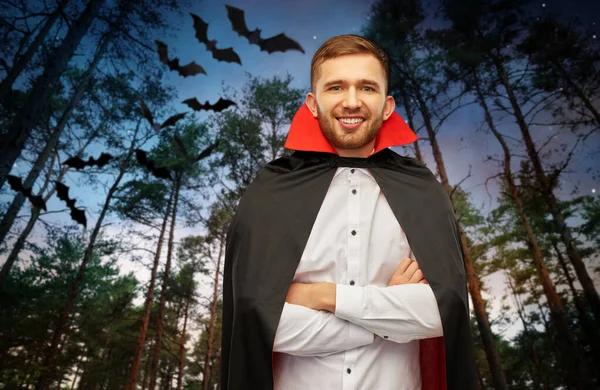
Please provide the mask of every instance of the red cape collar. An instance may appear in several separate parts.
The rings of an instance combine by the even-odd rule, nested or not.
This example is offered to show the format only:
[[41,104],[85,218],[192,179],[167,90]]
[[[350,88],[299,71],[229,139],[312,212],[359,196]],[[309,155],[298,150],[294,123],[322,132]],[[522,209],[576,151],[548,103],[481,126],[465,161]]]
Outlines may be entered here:
[[[303,151],[322,152],[337,154],[336,150],[332,146],[323,134],[318,123],[318,119],[313,116],[306,104],[303,104],[294,116],[284,147],[291,150]],[[386,148],[393,146],[398,146],[412,143],[418,139],[417,135],[412,131],[398,113],[394,112],[383,124],[376,138],[374,154]]]

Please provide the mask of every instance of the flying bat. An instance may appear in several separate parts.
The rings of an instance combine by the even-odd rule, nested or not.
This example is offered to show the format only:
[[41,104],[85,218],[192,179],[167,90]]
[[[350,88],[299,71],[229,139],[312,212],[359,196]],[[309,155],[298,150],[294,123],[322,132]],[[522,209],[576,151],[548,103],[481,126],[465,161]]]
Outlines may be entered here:
[[169,170],[164,167],[156,167],[156,163],[152,160],[147,158],[147,153],[140,149],[136,149],[136,159],[138,163],[145,167],[151,172],[154,177],[172,180],[171,174],[170,174]]
[[234,62],[241,65],[241,60],[237,53],[231,47],[226,49],[216,49],[217,40],[209,40],[207,32],[208,28],[208,23],[198,16],[192,13],[190,13],[193,19],[193,27],[195,31],[195,36],[199,42],[205,44],[207,50],[211,52],[214,59],[224,62]]
[[155,39],[155,44],[156,44],[160,62],[167,65],[169,69],[177,71],[179,75],[185,77],[190,76],[194,76],[201,73],[207,75],[206,71],[199,65],[194,61],[191,62],[184,66],[179,65],[179,58],[175,58],[171,59],[168,58],[168,46],[161,41]]
[[257,28],[251,31],[247,27],[245,19],[245,14],[243,10],[229,5],[225,5],[227,9],[227,14],[233,29],[240,36],[247,38],[250,44],[254,44],[260,47],[261,51],[266,51],[270,54],[274,52],[284,52],[288,50],[297,50],[303,53],[306,53],[298,42],[290,38],[283,33],[277,35],[266,39],[261,38],[261,30]]
[[194,157],[190,157],[184,144],[180,137],[175,133],[174,139],[182,155],[191,163],[195,163],[211,155],[213,151],[217,148],[219,143],[218,140],[214,143],[202,151],[198,156]]
[[87,220],[83,209],[79,209],[75,207],[76,199],[69,199],[69,187],[58,181],[55,181],[56,185],[57,193],[58,198],[66,203],[70,210],[70,215],[73,220],[85,227],[87,226]]
[[236,105],[236,103],[230,100],[220,98],[215,104],[211,104],[207,101],[203,104],[199,102],[196,98],[192,98],[185,100],[181,103],[185,104],[195,111],[206,110],[212,110],[216,112],[222,111],[233,105]]
[[188,113],[179,113],[174,115],[170,117],[164,122],[160,124],[154,122],[153,116],[149,109],[143,100],[144,99],[140,99],[140,103],[142,108],[144,118],[146,118],[150,124],[157,132],[166,127],[174,125],[178,121],[184,117]]
[[88,166],[97,166],[101,168],[107,164],[113,157],[113,156],[107,153],[102,153],[98,159],[91,157],[86,161],[77,156],[72,157],[66,160],[65,163],[67,165],[78,170],[78,171]]
[[13,190],[22,194],[31,202],[34,207],[47,211],[46,204],[42,196],[38,195],[32,195],[32,187],[25,188],[22,183],[21,178],[16,176],[10,175],[6,175],[8,183]]

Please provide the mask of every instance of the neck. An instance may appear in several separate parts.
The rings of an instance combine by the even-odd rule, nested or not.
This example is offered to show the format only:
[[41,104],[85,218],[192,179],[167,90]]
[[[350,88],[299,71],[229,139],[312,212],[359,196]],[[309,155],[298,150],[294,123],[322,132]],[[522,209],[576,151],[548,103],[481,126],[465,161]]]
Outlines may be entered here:
[[373,140],[366,145],[360,148],[356,149],[344,149],[334,148],[340,157],[361,158],[367,158],[371,155],[374,150],[375,140]]

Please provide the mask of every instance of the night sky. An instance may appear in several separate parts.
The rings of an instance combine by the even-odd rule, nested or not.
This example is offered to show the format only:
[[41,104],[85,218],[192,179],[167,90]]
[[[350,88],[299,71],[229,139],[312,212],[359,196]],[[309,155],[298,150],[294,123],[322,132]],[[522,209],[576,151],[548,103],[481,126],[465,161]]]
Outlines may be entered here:
[[[241,0],[223,1],[204,1],[190,10],[209,23],[208,31],[209,39],[216,39],[220,48],[233,47],[240,56],[243,65],[231,63],[217,62],[194,37],[191,18],[187,12],[182,18],[174,18],[174,24],[181,26],[176,39],[165,40],[180,58],[182,64],[194,60],[205,68],[208,74],[184,79],[170,71],[167,80],[178,88],[180,101],[191,97],[214,102],[220,97],[221,83],[241,88],[247,79],[244,72],[249,72],[254,76],[269,78],[276,74],[283,76],[288,71],[294,78],[294,87],[308,88],[310,80],[310,65],[312,56],[321,44],[333,36],[351,33],[359,34],[362,27],[367,21],[373,1],[360,0],[332,1],[315,0],[295,1]],[[471,166],[471,177],[464,181],[463,188],[471,192],[473,201],[487,213],[496,205],[497,187],[492,180],[488,188],[491,198],[483,184],[487,178],[500,172],[495,165],[483,162],[486,155],[500,152],[496,138],[476,130],[484,120],[479,106],[472,105],[457,112],[447,120],[439,133],[439,139],[452,185],[466,177]],[[250,30],[260,27],[264,38],[284,32],[302,45],[306,54],[294,51],[269,55],[239,36],[231,28],[226,12],[225,3],[245,10],[247,26]],[[533,13],[555,12],[563,18],[579,17],[580,25],[592,30],[591,35],[600,32],[595,30],[600,12],[600,2],[596,0],[580,0],[576,1],[545,1],[533,2],[527,9]],[[600,184],[583,171],[587,168],[600,165],[596,156],[599,144],[597,136],[580,149],[570,172],[564,176],[562,196],[569,197],[574,185],[578,185],[580,194],[597,194],[596,188],[600,189]],[[542,128],[532,128],[539,138],[554,134],[557,142],[570,135],[559,129],[550,127]],[[487,279],[493,294],[500,296],[504,287],[504,278],[499,273]],[[505,116],[498,124],[505,133],[520,137],[513,120]],[[435,168],[428,143],[422,141],[421,146],[430,169],[435,172]],[[428,27],[434,28],[441,25],[439,21],[431,19],[424,24]],[[498,315],[499,303],[494,302],[492,315]],[[430,15],[435,14],[435,6],[429,6],[425,11]],[[187,106],[175,106],[178,111],[188,111]],[[404,117],[403,108],[397,108],[398,113]],[[509,337],[516,329],[508,330]]]

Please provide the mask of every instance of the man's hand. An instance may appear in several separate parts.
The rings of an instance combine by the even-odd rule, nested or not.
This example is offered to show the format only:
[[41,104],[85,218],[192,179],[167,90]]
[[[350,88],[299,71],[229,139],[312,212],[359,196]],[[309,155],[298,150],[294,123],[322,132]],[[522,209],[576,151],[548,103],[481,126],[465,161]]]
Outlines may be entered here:
[[292,283],[286,297],[286,302],[293,304],[304,306],[311,309],[318,310],[325,310],[331,312],[335,312],[336,292],[336,285],[332,283],[322,282],[318,282],[316,283]]
[[405,258],[399,265],[388,283],[388,287],[390,286],[404,284],[416,283],[429,284],[425,279],[423,274],[419,267],[417,262],[409,258]]

